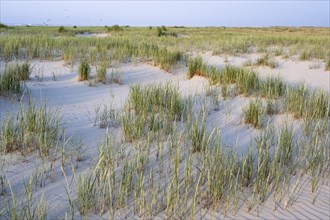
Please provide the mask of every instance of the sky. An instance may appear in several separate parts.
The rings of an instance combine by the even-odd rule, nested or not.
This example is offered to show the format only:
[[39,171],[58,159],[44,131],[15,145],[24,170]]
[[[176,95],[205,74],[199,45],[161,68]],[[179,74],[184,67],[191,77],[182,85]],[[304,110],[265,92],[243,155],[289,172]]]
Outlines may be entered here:
[[10,25],[21,24],[44,25],[64,25],[69,26],[73,25],[84,26],[124,25],[137,26],[156,26],[165,25],[170,26],[174,25],[181,26],[228,26],[239,27],[246,26],[255,27],[278,26],[322,26],[329,27],[330,23],[330,5],[329,0],[296,0],[290,1],[268,0],[250,1],[246,0],[236,1],[187,1],[183,0],[179,1],[172,0],[168,1],[105,1],[89,1],[85,0],[63,1],[57,1],[39,0],[35,1],[23,0],[18,1],[12,0],[0,0],[0,22]]

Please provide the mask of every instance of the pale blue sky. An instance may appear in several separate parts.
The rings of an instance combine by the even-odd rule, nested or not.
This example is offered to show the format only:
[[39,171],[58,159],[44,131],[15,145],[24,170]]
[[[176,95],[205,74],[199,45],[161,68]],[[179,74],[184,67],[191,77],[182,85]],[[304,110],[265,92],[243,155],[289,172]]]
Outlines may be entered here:
[[193,26],[304,26],[330,26],[329,9],[330,5],[329,0],[309,1],[301,1],[297,0],[293,1],[227,1],[85,1],[81,1],[77,0],[73,1],[33,1],[23,0],[19,1],[9,0],[0,0],[1,11],[0,12],[0,22],[11,25],[18,24],[42,24],[46,23],[49,25],[112,25],[114,24],[136,26],[176,25]]

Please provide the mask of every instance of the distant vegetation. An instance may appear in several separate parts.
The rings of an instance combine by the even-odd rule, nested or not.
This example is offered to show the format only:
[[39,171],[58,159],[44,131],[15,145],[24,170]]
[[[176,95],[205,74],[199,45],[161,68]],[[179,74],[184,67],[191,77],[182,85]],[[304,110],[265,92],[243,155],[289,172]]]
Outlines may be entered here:
[[7,25],[6,25],[2,23],[0,23],[0,28],[7,28]]
[[166,27],[164,26],[160,26],[162,27],[157,27],[157,35],[158,37],[163,36],[168,36],[177,37],[178,35],[177,33],[168,31]]
[[123,28],[118,25],[114,25],[110,27],[107,27],[107,31],[109,32],[114,31],[123,31]]
[[[190,52],[196,51],[205,52],[211,51],[213,55],[222,54],[230,55],[259,52],[258,53],[268,54],[269,58],[275,56],[289,57],[294,56],[298,56],[303,60],[316,58],[326,61],[330,56],[330,52],[324,45],[328,44],[328,28],[288,28],[284,27],[266,28],[227,28],[225,29],[216,27],[198,28],[175,28],[175,32],[170,30],[175,27],[164,27],[153,28],[155,34],[150,34],[149,27],[143,28],[131,27],[122,32],[124,28],[117,25],[109,27],[79,27],[75,28],[63,27],[16,27],[11,29],[3,27],[2,32],[7,33],[0,38],[0,56],[6,59],[14,58],[21,59],[29,58],[52,59],[62,56],[70,57],[70,59],[79,59],[82,54],[90,54],[91,57],[98,57],[99,61],[106,59],[122,61],[127,61],[137,56],[143,60],[153,60],[153,57],[157,56],[157,52],[150,52],[156,48],[164,48],[169,51]],[[106,32],[109,30],[113,36],[109,39],[76,39],[71,37],[78,33],[84,32],[95,33]],[[62,38],[53,38],[60,33]],[[179,37],[181,35],[190,37]],[[271,61],[269,65],[274,66]],[[170,36],[165,38],[160,36]],[[285,34],[281,34],[284,30]]]
[[67,30],[63,27],[65,26],[60,26],[58,29],[58,30],[59,33],[63,33]]

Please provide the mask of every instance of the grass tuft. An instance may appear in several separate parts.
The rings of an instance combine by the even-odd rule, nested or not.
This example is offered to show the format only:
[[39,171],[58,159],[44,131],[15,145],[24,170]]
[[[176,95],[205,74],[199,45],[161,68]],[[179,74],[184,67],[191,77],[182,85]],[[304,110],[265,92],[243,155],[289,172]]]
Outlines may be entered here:
[[97,82],[107,83],[105,82],[107,81],[106,76],[107,70],[106,65],[107,64],[103,63],[99,65],[97,69],[96,78]]
[[330,71],[330,58],[328,58],[328,60],[326,62],[325,69],[326,71]]
[[28,80],[31,73],[31,69],[30,64],[26,62],[26,63],[21,64],[7,65],[3,73],[0,73],[0,95],[9,95],[12,93],[19,94],[21,91],[21,81],[25,81]]
[[79,65],[78,74],[78,81],[85,81],[89,79],[90,71],[90,66],[86,58],[83,58],[80,63]]
[[188,67],[188,71],[187,75],[188,79],[190,79],[195,76],[204,76],[204,77],[208,76],[207,72],[208,68],[207,69],[207,64],[203,63],[203,61],[202,57],[195,57],[197,58],[192,58],[188,59],[187,63]]
[[46,156],[49,154],[51,147],[54,147],[58,142],[61,134],[59,124],[60,126],[61,119],[59,118],[56,110],[48,110],[46,102],[41,103],[40,107],[36,107],[34,100],[30,99],[28,106],[26,109],[22,105],[15,116],[10,116],[6,118],[0,129],[0,150],[6,153],[18,151],[25,155],[33,151],[37,150],[40,156]]
[[276,69],[276,63],[275,61],[270,59],[268,54],[265,54],[265,55],[257,59],[256,63],[255,64],[255,65],[260,66],[269,66],[269,67],[274,69],[275,67]]
[[265,111],[264,106],[263,108],[262,102],[258,99],[256,100],[254,100],[250,101],[248,105],[243,108],[244,121],[245,123],[250,124],[254,127],[258,128],[262,127],[263,123],[264,123]]

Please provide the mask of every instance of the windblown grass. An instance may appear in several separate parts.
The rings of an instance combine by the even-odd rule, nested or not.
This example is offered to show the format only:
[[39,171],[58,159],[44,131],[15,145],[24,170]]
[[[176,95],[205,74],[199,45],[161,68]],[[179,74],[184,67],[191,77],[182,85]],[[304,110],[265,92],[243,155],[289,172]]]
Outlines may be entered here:
[[299,84],[294,87],[288,87],[284,96],[284,106],[287,111],[293,113],[294,117],[299,118],[303,117],[316,118],[322,118],[330,116],[329,103],[329,95],[327,92],[320,90],[313,91],[304,84]]
[[28,107],[26,109],[22,104],[16,115],[8,116],[2,124],[0,132],[0,150],[6,153],[18,151],[25,155],[33,151],[37,151],[42,156],[47,156],[49,153],[52,147],[55,147],[59,140],[61,133],[60,124],[61,120],[56,110],[49,110],[45,101],[38,108],[35,104],[34,100],[30,98]]
[[269,66],[271,68],[276,68],[276,63],[275,61],[270,59],[268,54],[266,54],[263,56],[258,58],[256,61],[255,65],[260,66]]
[[[197,218],[199,210],[235,215],[241,206],[249,211],[259,208],[272,195],[274,199],[275,210],[281,200],[285,207],[294,205],[295,197],[301,186],[301,179],[307,174],[310,179],[312,193],[316,195],[321,179],[329,176],[329,167],[330,161],[328,124],[329,116],[329,93],[311,89],[302,85],[287,85],[279,77],[261,79],[251,70],[239,67],[227,66],[223,69],[207,66],[199,57],[188,59],[188,78],[198,75],[209,78],[212,85],[220,85],[223,96],[228,96],[228,88],[234,88],[234,95],[256,96],[243,111],[245,122],[260,129],[247,154],[239,155],[232,144],[224,144],[219,131],[215,130],[209,133],[207,126],[207,106],[202,106],[204,115],[200,118],[200,111],[195,109],[196,102],[192,97],[182,98],[177,88],[168,83],[164,85],[132,85],[121,115],[117,115],[112,104],[105,106],[98,116],[97,124],[101,127],[111,127],[113,122],[120,123],[123,140],[117,141],[118,137],[107,132],[104,141],[99,144],[98,157],[91,169],[78,175],[79,169],[75,169],[70,160],[73,181],[68,181],[66,174],[68,170],[66,159],[69,154],[63,146],[61,170],[66,180],[66,192],[70,217],[74,218],[75,210],[85,217],[90,217],[90,213],[102,216],[107,211],[110,219],[122,218],[122,213],[128,217],[132,214],[137,218],[157,218],[160,214],[173,219]],[[86,60],[91,66],[104,61],[115,60],[127,62],[136,57],[141,61],[155,64],[168,71],[185,57],[182,51],[199,50],[211,50],[215,53],[249,53],[252,47],[266,54],[268,46],[288,46],[291,55],[300,54],[306,49],[307,58],[325,58],[329,52],[323,49],[328,37],[322,29],[315,36],[308,33],[318,29],[290,28],[280,27],[276,28],[258,29],[258,36],[250,33],[256,29],[184,28],[176,28],[176,32],[188,34],[186,38],[176,38],[158,37],[151,31],[140,28],[127,28],[122,32],[113,31],[110,39],[78,39],[68,34],[58,37],[58,27],[47,29],[49,36],[37,34],[38,28],[19,28],[5,29],[5,35],[0,38],[0,54],[8,61],[15,57],[24,58],[54,59],[62,56],[73,61],[87,54]],[[27,108],[21,107],[18,113],[1,122],[0,138],[1,154],[16,151],[26,154],[35,150],[41,155],[48,155],[60,138],[60,121],[56,111],[49,110],[44,102],[39,108],[31,100]],[[47,215],[47,205],[41,196],[34,197],[29,183],[25,185],[26,198],[20,200],[13,191],[5,208],[0,207],[1,218],[11,218],[44,219]],[[286,125],[277,129],[271,126],[271,119],[266,126],[264,118],[266,113],[276,113],[274,106],[283,107],[283,113],[292,113],[301,123],[305,131],[304,135],[299,135],[293,127]],[[16,86],[24,79],[17,77],[5,92],[19,91]],[[9,187],[1,182],[8,177],[0,172],[1,192],[7,192]],[[67,27],[69,33],[91,30],[79,27],[74,30]],[[104,31],[104,27],[90,31]],[[282,36],[283,30],[289,36]],[[180,51],[176,48],[180,42]]]
[[243,109],[244,118],[244,122],[253,126],[259,128],[263,125],[265,114],[265,110],[261,101],[260,100],[256,100],[254,101],[250,101],[248,105]]
[[260,89],[260,93],[262,97],[270,98],[274,98],[277,99],[283,96],[285,92],[286,88],[286,86],[282,79],[279,77],[267,77],[266,79],[261,81]]
[[330,71],[330,57],[326,62],[325,70],[328,71]]
[[80,63],[78,69],[78,81],[85,81],[89,79],[90,71],[90,66],[86,58],[83,58]]
[[12,64],[6,65],[5,69],[3,73],[0,73],[0,95],[9,95],[12,93],[18,94],[21,92],[22,88],[22,82],[20,81],[24,81],[28,80],[31,72],[31,68],[29,63],[17,64],[19,63],[15,64]]
[[145,135],[148,130],[153,131],[161,129],[166,133],[171,132],[172,130],[172,122],[175,120],[181,120],[183,116],[184,103],[178,91],[178,88],[173,87],[168,83],[164,85],[149,85],[145,87],[138,85],[132,86],[130,87],[129,96],[125,109],[125,113],[122,115],[121,120],[123,131],[125,139],[131,141]]
[[99,65],[97,69],[96,80],[99,82],[106,83],[107,80],[106,77],[107,70],[106,65],[107,64],[103,63]]

